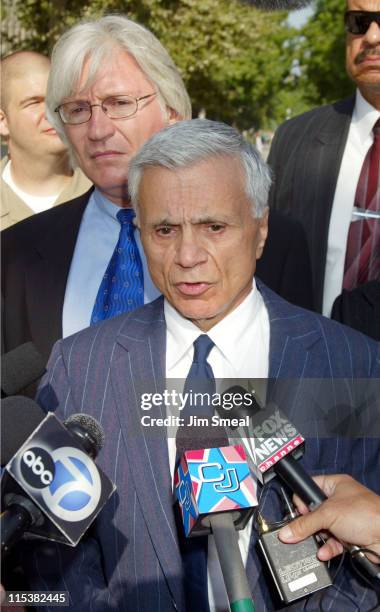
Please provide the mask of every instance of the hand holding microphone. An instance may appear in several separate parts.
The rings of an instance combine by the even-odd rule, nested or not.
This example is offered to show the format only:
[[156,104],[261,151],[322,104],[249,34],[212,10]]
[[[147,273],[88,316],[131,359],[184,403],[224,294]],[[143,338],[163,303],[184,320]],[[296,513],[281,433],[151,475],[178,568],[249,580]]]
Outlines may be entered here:
[[[347,475],[329,475],[312,478],[328,498],[314,512],[309,512],[307,507],[296,494],[293,500],[302,515],[280,531],[279,536],[284,543],[293,543],[298,542],[311,535],[323,531],[327,531],[332,535],[318,551],[318,558],[325,561],[343,553],[343,546],[342,541],[348,544],[355,544],[361,547],[370,549],[380,555],[380,497]],[[367,554],[368,558],[376,563],[380,563],[380,559],[374,555]]]

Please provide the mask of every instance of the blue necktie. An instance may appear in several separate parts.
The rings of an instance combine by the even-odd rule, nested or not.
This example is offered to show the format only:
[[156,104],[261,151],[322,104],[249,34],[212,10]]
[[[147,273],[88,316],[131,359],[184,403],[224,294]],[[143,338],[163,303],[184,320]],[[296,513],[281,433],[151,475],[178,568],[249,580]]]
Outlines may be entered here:
[[99,288],[91,318],[91,325],[105,319],[110,318],[135,309],[144,304],[144,288],[142,263],[134,235],[134,229],[133,221],[135,214],[132,208],[120,209],[117,214],[117,218],[121,225],[118,241]]
[[[180,550],[183,561],[183,566],[185,579],[184,586],[187,607],[188,611],[209,612],[207,577],[207,558],[208,536],[202,536],[191,538],[185,538],[182,524],[178,524]],[[213,394],[215,390],[215,381],[213,371],[206,359],[215,343],[205,334],[201,334],[194,343],[194,351],[193,360],[184,387],[184,392],[205,393]],[[184,448],[190,448],[194,442],[193,431],[204,428],[185,427],[177,429],[176,444],[180,455]],[[189,401],[184,408],[181,415],[184,419],[186,425],[189,421],[190,414],[206,416],[211,416],[213,408],[210,404],[200,407],[193,407]],[[180,521],[177,513],[178,507],[176,513],[176,519]],[[196,431],[197,435],[203,435],[198,431]]]
[[[215,393],[216,386],[213,371],[207,360],[210,352],[214,346],[214,342],[205,334],[201,334],[194,342],[194,350],[193,361],[189,371],[187,377],[184,387],[184,393],[188,393],[192,391],[195,393],[209,394],[210,396]],[[205,404],[195,407],[188,401],[182,412],[182,416],[187,424],[191,414],[203,416],[212,416],[213,412],[213,408],[211,404]]]

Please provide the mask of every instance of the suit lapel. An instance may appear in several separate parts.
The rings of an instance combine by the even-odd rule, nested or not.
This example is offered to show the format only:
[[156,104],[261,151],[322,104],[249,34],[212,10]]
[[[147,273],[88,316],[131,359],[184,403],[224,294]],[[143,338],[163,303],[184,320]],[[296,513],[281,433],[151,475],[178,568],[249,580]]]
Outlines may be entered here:
[[[275,402],[281,409],[286,405],[285,413],[291,418],[293,405],[300,403],[298,382],[307,377],[312,377],[309,367],[314,350],[319,344],[321,340],[321,333],[312,314],[302,309],[295,308],[291,306],[266,287],[263,283],[256,279],[257,286],[263,298],[268,312],[270,325],[269,371],[268,392],[269,400]],[[262,562],[254,551],[257,540],[257,533],[253,529],[250,544],[251,553],[248,558],[247,572],[252,591],[261,592],[257,585],[262,573],[260,569]],[[270,491],[276,484],[271,482],[266,488],[261,503],[261,509],[264,516],[271,520],[278,520],[280,508],[277,496],[270,495]],[[304,429],[299,426],[299,430],[303,433]]]
[[163,572],[166,577],[174,599],[178,603],[183,602],[182,577],[182,561],[179,549],[173,510],[172,484],[170,473],[166,428],[148,427],[142,425],[141,416],[166,417],[166,407],[156,407],[147,412],[141,409],[141,398],[144,393],[163,393],[165,385],[166,328],[163,311],[163,299],[160,298],[143,309],[141,317],[133,324],[133,334],[124,329],[118,336],[111,374],[126,452],[130,465],[133,465],[132,476],[146,525]]
[[[46,229],[44,233],[44,223],[41,224],[41,235],[36,245],[34,258],[31,262],[26,279],[26,296],[32,337],[41,351],[49,356],[53,343],[62,336],[62,312],[67,279],[82,217],[89,198],[89,192],[67,204],[63,204],[54,209],[54,215],[46,225]],[[45,220],[41,216],[41,221]]]

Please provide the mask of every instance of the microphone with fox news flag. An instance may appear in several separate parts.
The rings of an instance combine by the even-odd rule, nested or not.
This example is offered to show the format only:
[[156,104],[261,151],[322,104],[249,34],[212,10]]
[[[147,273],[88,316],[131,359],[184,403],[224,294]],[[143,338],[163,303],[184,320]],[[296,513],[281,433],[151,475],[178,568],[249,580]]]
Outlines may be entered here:
[[213,534],[230,605],[232,612],[254,612],[254,607],[248,582],[237,539],[236,530],[244,529],[257,504],[255,486],[247,463],[244,449],[240,446],[225,446],[199,450],[186,450],[182,456],[179,466],[175,474],[174,481],[176,497],[179,502],[186,537],[192,537]]
[[[249,426],[243,429],[245,434],[249,439],[251,455],[250,460],[250,466],[258,480],[264,485],[277,474],[306,504],[312,507],[319,505],[326,498],[320,489],[297,461],[303,454],[305,440],[295,427],[279,409],[277,405],[269,402],[263,409],[255,397],[253,402],[244,402],[234,403],[230,413],[231,421],[234,416],[238,419],[250,415]],[[245,397],[247,393],[246,389],[237,385],[229,389],[224,393]],[[224,408],[220,407],[218,414],[222,414]]]
[[[8,398],[2,402],[2,414],[3,428],[13,440],[13,450],[8,443],[2,462],[6,462],[5,471],[2,478],[1,498],[4,511],[1,516],[2,536],[2,552],[6,553],[13,544],[25,533],[33,534],[55,541],[75,546],[93,521],[115,489],[114,485],[96,465],[88,453],[95,457],[103,444],[104,435],[100,426],[92,417],[83,414],[71,416],[65,426],[51,413],[45,415],[36,403],[24,397]],[[39,410],[41,421],[27,436],[24,427],[18,440],[18,421],[27,422],[31,413],[34,428]],[[14,456],[9,456],[11,449]]]
[[[251,416],[248,431],[250,438],[250,448],[252,456],[250,462],[250,466],[260,482],[264,484],[277,475],[289,486],[312,511],[327,499],[325,494],[314,481],[297,460],[303,455],[305,441],[303,437],[275,404],[268,403],[263,410],[256,401],[253,405],[249,402],[233,406],[231,417]],[[380,580],[380,569],[378,564],[372,563],[357,546],[348,546],[347,549],[360,566],[372,577]],[[237,393],[239,396],[246,391],[243,387],[233,386],[226,393]]]

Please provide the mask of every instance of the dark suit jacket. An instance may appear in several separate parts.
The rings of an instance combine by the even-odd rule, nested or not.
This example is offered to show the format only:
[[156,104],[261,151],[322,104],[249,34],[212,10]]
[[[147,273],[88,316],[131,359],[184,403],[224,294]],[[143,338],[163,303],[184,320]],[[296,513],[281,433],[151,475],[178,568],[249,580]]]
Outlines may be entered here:
[[[81,220],[91,192],[68,203],[34,216],[2,232],[2,294],[4,299],[3,308],[3,351],[7,352],[25,342],[32,341],[47,361],[54,342],[62,336],[62,313],[66,284]],[[312,308],[310,260],[303,231],[299,223],[285,218],[277,212],[271,215],[269,225],[269,238],[262,258],[257,265],[257,275],[273,289],[286,299],[306,308]]]
[[[166,328],[163,311],[163,298],[128,314],[87,329],[57,343],[50,359],[48,372],[40,389],[39,400],[45,409],[56,410],[60,420],[75,412],[88,412],[104,425],[106,442],[98,458],[99,465],[116,482],[117,492],[101,512],[91,533],[74,549],[60,545],[47,544],[35,549],[27,574],[34,590],[68,590],[72,599],[70,610],[141,612],[185,610],[182,567],[172,506],[172,493],[166,433],[142,427],[141,393],[162,392],[165,387]],[[282,378],[296,380],[287,400],[293,419],[317,432],[320,417],[308,392],[307,378],[323,378],[335,397],[334,404],[349,402],[353,388],[352,379],[380,375],[380,346],[366,337],[327,319],[290,305],[258,282],[270,319],[269,373],[273,380],[273,388],[280,386]],[[319,435],[308,441],[304,461],[305,468],[312,473],[349,472],[372,488],[378,491],[379,440],[325,438]],[[334,587],[327,590],[324,601],[326,609],[350,611],[368,608],[375,603],[374,593],[348,571],[342,570]],[[253,531],[247,570],[257,610],[261,612],[278,609],[274,601],[274,585],[263,574],[261,560],[255,550],[256,535]],[[264,490],[260,501],[263,514],[269,521],[281,518],[275,511],[277,497],[269,484]],[[318,596],[307,603],[308,612],[319,610]],[[303,610],[305,600],[285,609]],[[23,548],[23,558],[27,558],[32,546]],[[343,377],[350,379],[339,386],[337,380]],[[154,416],[162,416],[160,407],[155,409]]]
[[322,303],[329,223],[336,185],[356,97],[353,96],[334,104],[314,109],[300,116],[291,119],[282,124],[275,133],[268,159],[268,162],[274,171],[275,177],[270,196],[270,208],[289,214],[302,223],[306,234],[311,258],[313,286],[313,295],[315,308],[318,312],[322,312]]

